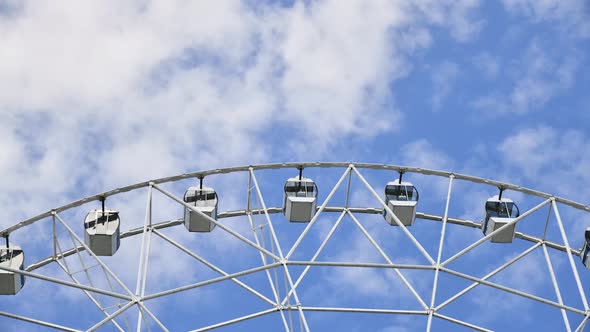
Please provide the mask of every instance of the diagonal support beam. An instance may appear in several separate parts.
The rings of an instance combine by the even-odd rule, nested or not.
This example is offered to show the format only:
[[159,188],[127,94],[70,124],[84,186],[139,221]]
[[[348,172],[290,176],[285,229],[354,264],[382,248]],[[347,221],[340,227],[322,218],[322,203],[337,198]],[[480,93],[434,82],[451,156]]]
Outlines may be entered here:
[[86,250],[97,262],[103,269],[107,273],[118,283],[120,287],[124,290],[133,298],[134,296],[133,292],[117,277],[115,273],[111,271],[109,267],[95,254],[90,249],[67,224],[56,212],[53,212],[57,219],[76,241],[78,241]]
[[558,303],[541,297],[537,296],[518,290],[491,282],[462,273],[447,268],[441,267],[441,271],[445,272],[449,274],[469,280],[478,282],[482,284],[516,295],[533,300],[539,302],[543,303],[581,315],[585,315],[586,313],[579,309],[564,305]]
[[[314,262],[321,253],[328,242],[341,222],[346,213],[345,209],[340,215],[321,244],[320,246],[314,254],[310,261],[310,262]],[[294,284],[294,289],[290,290],[286,297],[285,297],[281,303],[283,305],[285,305],[288,299],[292,294],[292,293],[299,285],[306,275],[311,266],[312,265],[307,265],[304,270]]]
[[[541,245],[541,243],[535,243],[535,244],[523,252],[507,262],[502,265],[493,271],[484,276],[481,280],[487,280],[495,275],[513,264],[533,251]],[[439,311],[443,308],[479,285],[480,285],[480,282],[476,281],[469,286],[464,289],[448,299],[436,307],[433,311]]]
[[581,283],[579,275],[573,260],[571,248],[563,224],[557,205],[554,198],[550,198],[551,202],[563,241],[566,248],[569,263],[578,288],[579,293],[585,310],[586,311],[590,310],[588,304],[586,296],[583,288]]
[[584,331],[586,325],[590,317],[590,313],[586,315],[580,324],[575,331],[576,332],[580,332]]
[[387,205],[375,190],[353,165],[351,165],[352,170],[354,171],[361,181],[371,193],[378,201],[381,206],[392,216],[395,222],[402,230],[408,237],[416,247],[429,262],[434,265],[436,264],[434,260],[419,242],[411,233],[403,223],[399,219]]
[[[365,236],[371,243],[380,254],[387,262],[389,264],[394,264],[388,256],[366,230],[353,214],[349,210],[348,213],[351,218],[359,228]],[[393,268],[394,272],[399,276],[402,281],[418,301],[423,308],[427,310],[429,308],[426,304],[416,291],[411,285],[398,268]]]
[[283,265],[278,262],[276,263],[272,263],[265,266],[258,267],[215,278],[184,286],[144,296],[141,300],[142,302],[145,301],[188,290],[212,284],[226,280],[262,271]]
[[38,274],[8,267],[4,266],[0,266],[0,270],[11,272],[17,274],[21,274],[26,276],[66,286],[80,289],[85,290],[96,293],[113,297],[130,301],[132,300],[132,297],[113,292],[107,291],[93,287],[86,286],[71,282],[65,281],[59,279]]
[[112,314],[106,317],[105,318],[88,329],[87,328],[87,332],[91,332],[96,330],[116,317],[125,311],[133,305],[136,303],[133,301],[131,301],[116,311]]
[[262,206],[267,223],[269,227],[274,244],[278,251],[280,259],[285,275],[297,304],[300,319],[303,323],[305,330],[309,332],[310,330],[308,326],[306,318],[304,313],[301,309],[301,303],[297,292],[295,289],[289,269],[284,256],[277,236],[271,219],[269,215],[267,207],[264,200],[259,186],[255,175],[252,168],[250,170],[250,177],[252,180],[257,193],[258,201]]
[[349,166],[342,175],[336,184],[330,192],[322,204],[313,217],[307,225],[285,257],[288,260],[312,227],[318,219],[319,215],[323,212],[332,198],[336,191],[349,174],[352,168]]
[[[55,324],[40,320],[18,315],[11,313],[0,311],[0,316],[2,316],[26,322],[37,325],[54,329],[63,331],[72,332],[81,332],[81,330],[79,330]],[[6,326],[2,327],[6,328]]]
[[278,309],[274,308],[262,311],[256,313],[243,316],[223,322],[212,325],[197,329],[190,331],[193,332],[200,332],[207,331],[211,330],[237,323],[247,320],[259,317],[270,314],[274,312],[278,311]]
[[493,331],[464,321],[444,315],[438,313],[434,313],[433,315],[438,318],[463,326],[470,328],[477,331],[488,332],[493,332]]
[[[557,299],[559,304],[563,305],[563,302],[561,294],[553,268],[547,249],[546,245],[542,245],[544,255],[550,275],[555,291]],[[571,327],[567,315],[566,311],[562,308],[560,309],[566,330],[567,332],[571,332]]]
[[152,186],[162,193],[178,203],[196,213],[201,217],[206,218],[210,222],[214,224],[218,227],[232,235],[242,241],[258,250],[279,262],[280,258],[274,254],[246,238],[242,235],[236,232],[225,225],[221,223],[200,211],[193,206],[186,203],[182,200],[166,190],[162,188],[157,185]]
[[448,214],[451,196],[453,181],[454,177],[452,174],[449,178],[449,182],[444,214],[442,222],[442,226],[436,263],[434,277],[430,307],[427,323],[426,331],[430,332],[434,310],[433,311],[434,307],[438,285],[438,281],[440,265],[446,228],[448,218]]
[[168,332],[169,332],[168,328],[147,308],[143,302],[141,300],[137,302],[140,311],[147,313],[147,315],[155,321],[156,323],[163,331]]
[[[228,276],[229,274],[220,268],[206,260],[200,256],[194,253],[174,240],[167,236],[156,230],[153,230],[153,234],[154,233],[166,241],[179,249],[184,252],[188,255],[202,263],[208,267],[224,276]],[[256,296],[271,305],[275,306],[276,303],[236,278],[229,279],[234,282],[243,288]]]
[[551,202],[552,200],[548,199],[527,211],[518,217],[514,219],[506,224],[490,233],[459,252],[442,263],[441,266],[445,266],[483,243],[495,235],[510,227]]

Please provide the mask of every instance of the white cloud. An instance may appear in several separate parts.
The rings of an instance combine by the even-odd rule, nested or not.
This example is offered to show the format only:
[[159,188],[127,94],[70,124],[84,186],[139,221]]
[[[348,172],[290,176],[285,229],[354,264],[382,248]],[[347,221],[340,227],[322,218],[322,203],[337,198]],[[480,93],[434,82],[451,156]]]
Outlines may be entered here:
[[503,0],[504,6],[510,13],[526,16],[536,22],[545,21],[558,22],[561,28],[568,32],[573,31],[575,36],[586,38],[590,37],[590,25],[588,11],[589,7],[587,2],[583,0],[559,1],[561,0],[544,0],[540,1],[530,0]]
[[415,141],[404,145],[401,150],[401,158],[404,164],[418,167],[444,170],[448,170],[453,167],[453,163],[449,156],[441,150],[433,146],[431,142],[425,139],[419,139]]
[[[60,5],[23,2],[1,14],[0,89],[0,172],[6,175],[1,182],[0,203],[5,209],[1,223],[4,227],[73,199],[134,182],[191,170],[271,160],[288,155],[304,156],[326,154],[330,146],[351,135],[370,137],[397,127],[402,115],[391,106],[390,82],[409,73],[411,67],[407,55],[432,43],[428,24],[434,23],[451,29],[453,35],[462,40],[470,38],[476,30],[469,17],[478,4],[474,0],[434,7],[422,6],[415,14],[413,5],[388,2],[313,2],[305,5],[298,3],[292,8],[273,6],[249,8],[241,1],[226,1],[207,4],[187,1],[147,2],[138,0],[126,3],[112,1],[64,2]],[[126,210],[142,210],[144,201],[120,199]],[[171,251],[163,250],[154,256],[154,276],[161,272],[157,268]],[[132,251],[120,260],[134,260]],[[439,19],[447,14],[453,18],[449,21]],[[234,183],[222,185],[230,191]],[[134,272],[125,277],[132,281]]]
[[514,66],[509,66],[507,72],[510,80],[508,86],[510,90],[495,91],[474,100],[472,104],[475,108],[493,113],[505,113],[510,112],[522,114],[542,109],[549,101],[568,90],[575,81],[575,72],[579,64],[574,55],[564,58],[546,49],[542,43],[534,39],[528,46],[523,55]]
[[440,110],[442,105],[445,100],[451,93],[459,72],[457,64],[447,61],[446,61],[433,68],[431,77],[433,88],[432,104],[435,111]]
[[475,57],[473,61],[474,64],[479,71],[482,72],[483,76],[489,79],[496,78],[500,70],[500,65],[498,57],[493,56],[486,52],[484,52]]
[[478,35],[481,29],[484,24],[483,20],[473,18],[473,10],[479,7],[481,1],[477,0],[445,1],[428,0],[413,1],[411,4],[423,12],[427,20],[435,24],[449,27],[452,37],[459,41],[468,41]]
[[590,151],[590,139],[582,132],[574,130],[559,131],[547,125],[523,129],[508,137],[499,145],[498,150],[503,156],[507,165],[516,169],[530,179],[534,180],[557,194],[565,194],[573,192],[573,184],[590,183],[590,177],[586,171],[590,165],[590,159],[587,155]]
[[[74,1],[58,6],[25,2],[11,10],[8,18],[0,23],[3,44],[0,54],[0,117],[5,134],[2,138],[2,172],[12,175],[2,183],[1,201],[12,201],[13,217],[22,218],[64,202],[68,199],[136,181],[202,168],[254,162],[289,156],[321,156],[333,144],[350,135],[369,137],[398,127],[402,116],[391,103],[390,82],[407,74],[410,69],[408,54],[430,44],[429,23],[455,28],[460,23],[448,25],[440,19],[448,14],[456,21],[467,22],[478,3],[471,1],[432,6],[388,2],[345,2],[297,3],[293,8],[263,7],[249,8],[238,0],[206,5],[178,0],[164,3],[129,2],[93,2],[82,5]],[[47,197],[37,196],[34,209],[24,208],[31,199],[23,193],[34,192],[52,194]],[[9,216],[3,223],[14,223]]]

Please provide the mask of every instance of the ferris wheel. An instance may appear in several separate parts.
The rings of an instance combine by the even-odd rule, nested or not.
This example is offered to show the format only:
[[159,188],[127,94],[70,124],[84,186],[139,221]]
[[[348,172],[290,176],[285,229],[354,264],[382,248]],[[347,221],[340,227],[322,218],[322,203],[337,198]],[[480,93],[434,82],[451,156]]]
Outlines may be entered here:
[[424,331],[468,330],[484,331],[526,329],[541,331],[583,331],[590,317],[587,295],[590,284],[590,218],[590,207],[561,197],[512,184],[462,174],[413,167],[363,163],[307,162],[253,165],[194,172],[142,182],[79,199],[17,223],[0,231],[6,242],[0,249],[0,325],[2,330],[123,331],[318,331],[329,330],[358,331]]

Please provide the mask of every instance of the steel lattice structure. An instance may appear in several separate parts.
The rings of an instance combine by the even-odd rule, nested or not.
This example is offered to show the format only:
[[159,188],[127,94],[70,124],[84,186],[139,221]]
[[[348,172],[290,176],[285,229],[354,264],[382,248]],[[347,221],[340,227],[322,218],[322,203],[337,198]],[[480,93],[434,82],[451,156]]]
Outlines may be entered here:
[[[560,215],[560,206],[567,206],[583,212],[590,212],[590,207],[564,198],[507,183],[449,172],[402,166],[360,163],[289,163],[254,165],[194,172],[139,183],[83,198],[13,225],[0,232],[5,237],[14,232],[26,230],[36,223],[52,229],[51,256],[32,263],[22,270],[0,266],[2,270],[24,275],[29,278],[80,290],[105,317],[89,326],[86,331],[94,331],[108,324],[118,331],[151,329],[148,319],[165,332],[170,330],[148,306],[150,301],[225,281],[230,281],[266,304],[268,308],[206,326],[195,326],[194,332],[212,330],[275,313],[280,316],[281,329],[311,331],[313,327],[306,317],[311,312],[336,312],[423,316],[425,331],[431,331],[433,319],[439,319],[479,331],[491,331],[485,327],[443,314],[441,310],[480,285],[559,309],[563,319],[563,326],[565,331],[582,331],[590,316],[590,309],[574,256],[579,256],[580,252],[572,247]],[[216,232],[224,232],[258,252],[261,260],[256,267],[229,273],[163,231],[182,224],[180,219],[152,222],[152,195],[156,191],[185,208],[196,210],[172,192],[164,188],[164,184],[190,179],[230,173],[246,173],[248,178],[247,202],[243,209],[219,212],[217,220],[208,217],[217,227]],[[442,225],[436,251],[433,256],[417,238],[411,228],[398,223],[398,229],[429,264],[401,264],[379,244],[358,218],[362,215],[376,215],[384,212],[393,213],[384,201],[380,190],[371,185],[363,174],[367,170],[379,170],[436,176],[448,179],[443,215],[418,212],[415,218],[438,222]],[[121,238],[142,237],[135,289],[129,289],[111,268],[93,253],[63,216],[67,211],[91,202],[139,189],[147,189],[147,198],[143,226],[122,232]],[[301,298],[298,288],[313,266],[380,269],[393,272],[412,295],[421,309],[417,310],[382,308],[315,306]],[[279,241],[276,228],[276,218],[282,211],[282,207],[267,206],[257,175],[260,171],[292,168],[318,169],[338,169],[343,171],[311,220],[296,237],[294,244],[288,247]],[[454,185],[457,180],[506,189],[539,198],[541,202],[526,211],[508,224],[477,240],[445,259],[443,255],[448,225],[457,225],[469,228],[481,228],[481,222],[458,218],[449,214]],[[517,231],[515,237],[520,241],[530,242],[531,246],[482,277],[450,268],[449,264],[467,254],[506,228],[518,223],[544,207],[555,216],[561,241],[551,241],[546,238]],[[161,291],[146,294],[146,289],[151,243],[154,237],[159,238],[217,273],[217,277]],[[556,298],[551,299],[489,281],[496,275],[537,249],[542,251]],[[345,217],[350,218],[361,234],[371,243],[385,263],[349,261],[319,261],[319,257]],[[566,304],[561,295],[562,285],[558,282],[549,251],[560,253],[565,256],[582,305]],[[329,214],[337,217],[309,260],[297,260],[292,258],[320,218]],[[357,208],[349,205],[350,183],[353,178],[361,182],[377,205]],[[439,296],[441,274],[451,275],[470,282],[469,286],[443,301]],[[406,276],[407,270],[432,271],[430,297],[422,296]],[[13,313],[0,311],[2,316],[64,331],[80,330]],[[265,275],[272,297],[244,281],[244,277],[260,273]],[[251,234],[244,234],[221,221],[237,217],[247,218]],[[35,272],[48,265],[57,265],[71,280],[65,280]],[[108,285],[107,289],[94,285],[89,271],[92,267],[100,269]],[[121,314],[133,307],[138,309],[137,322],[119,319]],[[345,193],[344,205],[333,205],[330,200],[341,187]],[[58,228],[63,228],[72,241],[72,246],[65,247],[59,237]],[[76,271],[68,263],[68,258],[79,257],[82,269]],[[284,294],[278,287],[277,270],[284,276]],[[117,303],[108,307],[98,296],[116,299]],[[580,323],[573,324],[568,317],[572,314],[580,316]],[[77,276],[83,272],[89,282],[82,282]],[[294,273],[294,267],[303,267],[303,273]],[[261,217],[264,223],[256,223],[257,217]],[[81,258],[85,252],[90,259]]]

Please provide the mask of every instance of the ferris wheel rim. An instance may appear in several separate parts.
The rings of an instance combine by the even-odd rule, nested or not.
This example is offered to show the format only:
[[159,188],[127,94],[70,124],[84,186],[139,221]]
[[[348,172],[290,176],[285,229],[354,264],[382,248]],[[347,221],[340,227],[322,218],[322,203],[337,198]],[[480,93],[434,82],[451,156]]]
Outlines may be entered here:
[[345,168],[353,166],[354,168],[380,170],[438,176],[446,178],[452,177],[456,180],[460,180],[487,185],[510,190],[545,199],[550,199],[575,209],[590,212],[590,206],[566,198],[525,187],[506,182],[458,173],[418,167],[386,164],[348,162],[287,162],[283,163],[269,163],[219,168],[201,171],[195,171],[141,182],[121,187],[75,200],[7,227],[0,231],[0,237],[5,237],[17,230],[30,225],[42,219],[50,217],[53,213],[65,211],[87,203],[123,193],[147,187],[151,185],[174,182],[185,179],[242,172],[248,172],[252,170],[261,170],[295,168]]
[[[209,170],[182,174],[175,176],[142,182],[112,190],[104,193],[91,196],[72,202],[47,212],[51,216],[57,217],[70,233],[75,234],[58,215],[59,212],[68,210],[95,200],[100,200],[110,196],[143,188],[148,186],[148,202],[151,202],[151,192],[152,188],[185,206],[189,206],[180,199],[160,186],[158,184],[174,182],[185,179],[196,178],[212,175],[242,172],[248,172],[256,183],[254,171],[259,170],[311,167],[316,168],[346,168],[345,172],[314,217],[301,236],[304,236],[307,229],[315,222],[315,218],[322,212],[341,212],[341,219],[345,212],[350,216],[363,232],[367,233],[353,215],[359,212],[378,214],[384,210],[376,208],[348,207],[348,201],[344,207],[327,206],[331,196],[347,174],[352,176],[353,170],[376,198],[378,194],[364,178],[357,169],[364,169],[383,170],[404,173],[413,173],[443,177],[449,180],[449,190],[447,196],[447,206],[444,217],[436,215],[421,213],[416,214],[419,219],[443,221],[443,229],[440,240],[439,255],[440,256],[444,234],[444,223],[456,223],[462,226],[469,226],[473,228],[481,228],[481,223],[450,217],[447,214],[453,180],[458,179],[480,184],[485,184],[500,188],[500,190],[509,189],[533,196],[544,198],[544,202],[533,208],[520,217],[515,218],[514,224],[527,214],[535,211],[541,207],[547,205],[551,208],[555,209],[555,213],[558,214],[556,202],[585,211],[590,211],[590,207],[563,198],[508,183],[460,174],[413,167],[404,166],[358,163],[294,163],[252,165]],[[475,283],[485,285],[518,295],[559,308],[563,315],[567,312],[577,314],[585,317],[580,326],[583,326],[590,316],[588,306],[584,300],[585,310],[563,304],[560,297],[558,302],[524,292],[492,282],[486,281],[487,277],[479,278],[445,267],[445,265],[488,239],[493,235],[484,233],[485,237],[478,240],[463,250],[443,262],[438,258],[436,262],[430,259],[433,265],[403,265],[390,263],[372,266],[358,266],[362,267],[372,267],[402,269],[427,269],[435,271],[435,283],[433,287],[433,297],[430,309],[426,309],[426,303],[422,302],[426,310],[422,311],[351,308],[340,307],[336,308],[305,306],[284,306],[284,303],[277,300],[276,307],[256,313],[201,328],[195,331],[206,330],[219,327],[274,312],[280,311],[282,316],[282,310],[289,311],[299,311],[302,316],[304,311],[362,312],[373,313],[395,313],[428,315],[428,324],[427,331],[429,331],[432,317],[436,317],[445,320],[477,330],[488,330],[455,318],[434,312],[457,298],[455,296],[434,308],[434,294],[436,294],[436,277],[439,271],[471,281]],[[266,271],[273,264],[243,271],[202,282],[151,294],[144,296],[142,290],[141,301],[145,301],[169,295],[175,292],[182,291],[198,287],[212,281],[223,280],[255,272]],[[300,239],[298,240],[285,257],[286,261],[282,264],[286,266],[297,265],[304,265],[308,267],[313,265],[344,266],[342,262],[315,262],[289,260],[291,253],[298,244]],[[10,227],[2,232],[7,234],[18,229],[28,226],[39,220],[44,219],[44,213]],[[537,242],[534,246],[521,253],[518,257],[522,257],[533,250],[542,246],[546,256],[547,247],[552,248],[552,244],[545,239],[533,239],[532,242]],[[150,231],[162,237],[163,235],[158,232],[158,225],[162,224],[162,227],[178,226],[182,223],[179,219],[165,221],[158,224],[151,224],[150,218]],[[248,208],[244,210],[226,211],[220,213],[220,218],[229,218],[239,216],[243,213],[253,213],[248,203]],[[577,279],[578,287],[581,287],[579,279],[575,270],[571,256],[579,254],[568,245],[565,238],[565,250],[560,250],[567,254]],[[128,236],[122,235],[123,238],[142,234],[146,235],[145,225],[142,232],[142,228],[127,230]],[[283,209],[276,207],[266,207],[263,202],[261,210],[266,213],[268,219],[268,213],[279,213]],[[42,266],[34,266],[45,260],[41,260],[29,266],[21,273],[36,278],[30,271]],[[58,259],[65,258],[64,252],[60,250],[62,255],[53,257],[47,264]],[[388,212],[393,214],[385,203],[378,198],[380,202]],[[395,218],[402,231],[409,233],[401,223]],[[421,300],[419,295],[415,293],[411,285],[407,285],[417,298]],[[559,225],[563,235],[563,226],[559,217],[557,217]],[[131,302],[119,310],[122,312],[132,304]],[[520,239],[532,238],[531,235],[521,233],[525,238]],[[581,297],[587,298],[580,288]],[[295,286],[291,285],[293,294],[295,294]],[[84,289],[77,281],[77,288]],[[258,195],[262,195],[257,183]],[[568,326],[567,317],[564,316],[564,321]],[[53,281],[68,286],[68,283]],[[139,310],[148,310],[140,305]],[[152,317],[156,323],[161,324],[157,319]],[[299,277],[296,286],[305,273]],[[96,326],[97,327],[103,324],[101,320]],[[104,321],[115,320],[108,317]],[[514,259],[504,264],[510,264],[514,260],[519,258]],[[364,234],[372,241],[370,235]],[[417,243],[419,249],[425,250]],[[336,221],[335,228],[340,221]],[[82,240],[76,238],[80,244]],[[258,248],[261,252],[265,248]],[[292,293],[288,293],[287,300]],[[557,242],[553,244],[560,246]],[[273,250],[272,255],[276,257]],[[426,253],[427,258],[431,256]],[[505,268],[501,266],[498,270]],[[410,233],[409,238],[413,239]],[[548,260],[547,264],[552,265]],[[219,227],[223,227],[216,222]],[[273,263],[278,267],[278,263]],[[141,252],[140,256],[145,255]],[[142,242],[142,251],[144,246]],[[75,252],[79,250],[74,248]],[[271,305],[275,305],[274,301]]]

